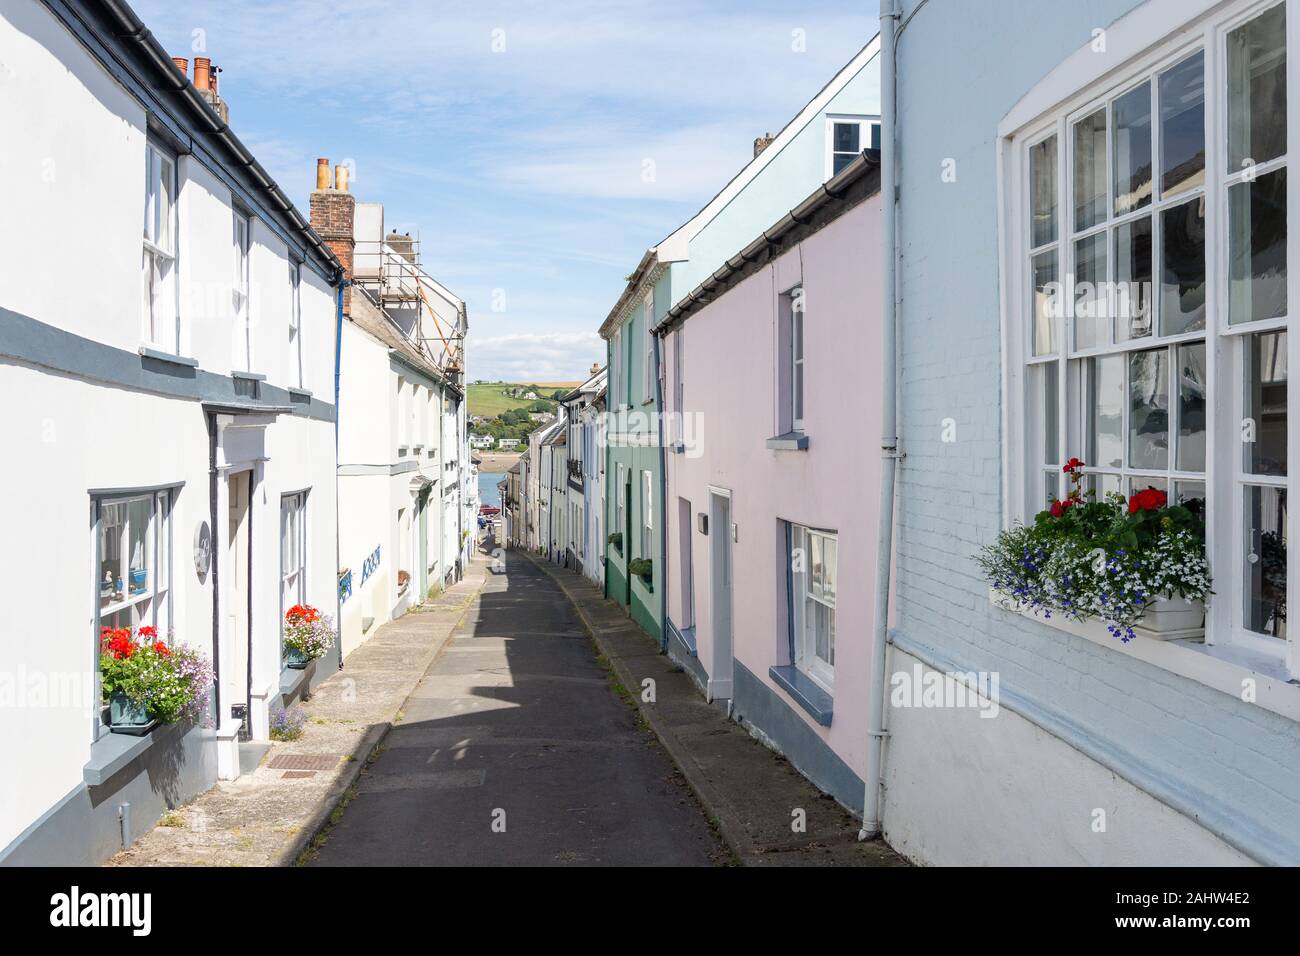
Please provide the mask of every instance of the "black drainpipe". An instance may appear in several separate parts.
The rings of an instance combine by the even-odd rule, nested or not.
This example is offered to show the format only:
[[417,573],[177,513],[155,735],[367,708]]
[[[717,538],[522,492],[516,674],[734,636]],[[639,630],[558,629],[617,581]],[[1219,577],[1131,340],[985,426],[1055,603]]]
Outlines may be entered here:
[[208,412],[207,421],[209,440],[209,484],[211,543],[210,566],[210,582],[212,589],[212,662],[214,677],[214,702],[216,723],[220,727],[221,703],[219,659],[219,622],[220,618],[219,591],[217,531],[217,501],[218,477],[216,461],[217,437],[216,415]]

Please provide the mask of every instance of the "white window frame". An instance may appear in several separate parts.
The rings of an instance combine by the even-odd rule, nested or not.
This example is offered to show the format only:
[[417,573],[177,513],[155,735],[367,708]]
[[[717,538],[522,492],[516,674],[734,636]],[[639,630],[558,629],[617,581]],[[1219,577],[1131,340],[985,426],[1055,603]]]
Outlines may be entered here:
[[649,559],[653,557],[654,546],[653,541],[654,524],[653,519],[653,487],[652,472],[648,470],[642,470],[642,492],[641,550],[640,557]]
[[611,342],[611,380],[609,392],[613,397],[613,411],[617,412],[623,407],[625,390],[623,382],[622,339],[622,325],[614,330]]
[[805,432],[806,402],[806,310],[802,284],[798,284],[783,294],[789,301],[789,393],[787,397],[792,432],[799,433]]
[[281,651],[283,657],[283,630],[285,613],[290,606],[307,603],[307,506],[309,491],[303,490],[281,496],[280,523],[280,607]]
[[[795,667],[829,693],[833,693],[834,679],[835,612],[836,606],[838,535],[834,532],[790,523],[790,544],[791,590],[788,608],[791,618]],[[816,606],[825,608],[826,637],[829,661],[816,653],[818,630]],[[822,565],[814,567],[814,554],[822,555]],[[830,561],[826,558],[828,546],[833,551]],[[828,577],[825,570],[831,565],[831,572]]]
[[150,347],[178,356],[181,349],[180,332],[179,285],[177,274],[178,214],[178,161],[176,155],[150,138],[145,146],[145,186],[142,243],[142,321],[143,339]]
[[[1295,632],[1282,639],[1246,631],[1243,624],[1245,543],[1244,489],[1247,484],[1285,488],[1289,504],[1295,498],[1296,464],[1283,479],[1244,474],[1239,433],[1245,409],[1245,350],[1250,334],[1287,328],[1286,317],[1228,325],[1228,188],[1244,180],[1246,172],[1228,169],[1226,35],[1278,4],[1279,0],[1241,2],[1206,13],[1214,4],[1197,1],[1202,14],[1188,21],[1185,7],[1156,0],[1108,28],[1108,44],[1134,57],[1120,69],[1083,49],[1026,95],[999,127],[1000,213],[1004,370],[1004,526],[1026,518],[1039,508],[1031,498],[1036,405],[1028,400],[1029,368],[1048,359],[1032,356],[1030,274],[1028,147],[1053,134],[1057,136],[1057,247],[1071,250],[1074,242],[1072,176],[1073,123],[1146,80],[1156,83],[1159,74],[1199,50],[1204,50],[1206,152],[1205,185],[1179,194],[1169,205],[1177,205],[1198,192],[1205,194],[1207,317],[1205,330],[1171,336],[1159,335],[1159,300],[1152,299],[1153,334],[1108,349],[1073,352],[1072,294],[1066,289],[1064,317],[1056,320],[1058,376],[1058,461],[1075,454],[1084,457],[1082,423],[1070,410],[1077,397],[1068,372],[1071,357],[1093,354],[1120,354],[1183,341],[1206,341],[1208,390],[1206,442],[1207,551],[1217,592],[1207,615],[1204,649],[1191,652],[1217,660],[1191,663],[1181,647],[1125,646],[1125,650],[1231,693],[1238,674],[1254,672],[1281,680],[1300,677],[1300,655]],[[1300,87],[1300,2],[1280,0],[1286,7],[1287,61],[1286,80],[1292,104]],[[1159,204],[1154,199],[1139,214],[1153,216],[1152,287],[1158,296],[1160,283]],[[1297,243],[1291,234],[1287,248],[1287,304],[1300,301]],[[1108,225],[1131,217],[1114,215],[1113,152],[1109,139],[1106,158]],[[1158,189],[1160,118],[1157,106],[1152,115],[1153,190]],[[1288,461],[1300,447],[1300,415],[1288,414]],[[1300,141],[1299,114],[1294,104],[1285,118],[1288,146]],[[1287,222],[1300,222],[1300,190],[1288,184]],[[1113,639],[1088,627],[1076,628],[1055,620],[1048,622],[1114,646]],[[1287,366],[1300,368],[1300,336],[1288,335]],[[1288,153],[1254,167],[1255,178],[1288,164]],[[1288,569],[1287,605],[1295,607],[1300,574]],[[1293,540],[1298,519],[1288,508],[1285,534]],[[1058,278],[1068,277],[1068,261],[1058,257]],[[1173,446],[1167,473],[1177,479]],[[1289,712],[1298,709],[1294,700],[1276,705]],[[1114,257],[1113,242],[1108,242],[1107,261]]]
[[[836,156],[840,155],[857,157],[864,149],[871,148],[873,127],[877,132],[877,141],[880,135],[881,120],[878,115],[860,114],[825,114],[825,162],[824,179],[829,180],[835,175],[834,166]],[[859,132],[859,149],[851,154],[847,151],[835,152],[834,129],[836,125],[857,125]]]
[[[626,480],[624,476],[624,465],[616,462],[616,518],[618,525],[615,531],[621,535],[626,535],[626,510],[627,505],[626,498]],[[626,561],[630,553],[630,541],[623,541],[620,551]]]
[[641,400],[643,405],[652,402],[655,398],[655,363],[650,331],[654,318],[654,293],[652,288],[643,298],[642,317],[641,344],[643,349],[642,394]]
[[[250,293],[251,289],[251,259],[253,218],[237,209],[232,209],[232,243],[233,261],[232,298],[235,314],[235,333],[237,337],[236,358],[242,360],[243,368],[236,370],[252,371],[254,367],[254,357]],[[242,344],[237,340],[242,337]]]
[[290,351],[290,381],[299,388],[305,388],[303,356],[303,333],[301,292],[302,262],[290,259],[289,271],[291,298],[289,331]]
[[[92,564],[95,586],[93,601],[93,669],[96,679],[95,700],[99,700],[99,681],[100,632],[112,615],[126,614],[130,627],[152,626],[158,629],[158,638],[172,644],[174,611],[172,598],[173,556],[172,517],[176,487],[170,486],[115,494],[93,495],[91,499],[91,536]],[[148,527],[143,538],[145,584],[132,594],[130,543],[132,532],[130,506],[141,501],[149,502]],[[103,581],[103,533],[107,507],[120,506],[123,510],[117,572],[111,583]],[[100,728],[99,708],[95,708],[92,739],[98,736]]]

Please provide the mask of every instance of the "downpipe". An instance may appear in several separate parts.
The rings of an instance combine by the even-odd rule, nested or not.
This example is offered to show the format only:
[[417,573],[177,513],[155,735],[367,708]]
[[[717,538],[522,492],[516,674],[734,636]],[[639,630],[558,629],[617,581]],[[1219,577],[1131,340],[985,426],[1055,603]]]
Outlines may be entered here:
[[338,631],[339,656],[338,669],[343,670],[342,630],[343,626],[341,606],[343,601],[338,587],[337,570],[341,568],[340,523],[340,489],[338,477],[338,457],[341,419],[340,396],[342,332],[344,312],[344,290],[349,283],[346,278],[341,277],[336,296],[336,342],[334,375],[335,447],[335,526],[336,574],[334,582],[336,609],[335,620]]
[[878,512],[878,533],[873,604],[874,617],[871,644],[871,671],[863,823],[858,839],[874,839],[881,835],[882,758],[885,733],[884,724],[885,673],[888,638],[890,586],[896,471],[899,458],[897,428],[896,178],[896,43],[899,14],[896,0],[880,0],[880,15],[882,96],[881,101],[882,136],[881,191],[882,200],[881,351],[882,358],[881,479]]

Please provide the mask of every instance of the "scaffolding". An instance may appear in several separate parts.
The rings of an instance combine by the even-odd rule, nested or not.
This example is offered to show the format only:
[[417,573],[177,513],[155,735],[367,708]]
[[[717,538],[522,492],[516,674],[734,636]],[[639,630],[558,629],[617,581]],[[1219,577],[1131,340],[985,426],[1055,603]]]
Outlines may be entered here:
[[357,240],[354,249],[353,283],[367,293],[387,318],[418,351],[453,384],[461,386],[464,369],[464,342],[467,329],[465,304],[429,275],[420,263],[420,238],[391,233],[382,240]]

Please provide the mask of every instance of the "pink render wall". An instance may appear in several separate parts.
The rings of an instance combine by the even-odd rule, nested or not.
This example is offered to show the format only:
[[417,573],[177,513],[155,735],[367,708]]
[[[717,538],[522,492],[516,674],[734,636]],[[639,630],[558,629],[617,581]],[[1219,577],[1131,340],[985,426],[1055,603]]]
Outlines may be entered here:
[[[734,545],[733,656],[786,703],[860,776],[864,775],[870,638],[880,475],[880,197],[872,196],[689,318],[671,335],[665,352],[666,395],[671,410],[676,399],[672,336],[684,333],[684,411],[697,416],[696,454],[667,454],[668,616],[680,626],[683,604],[679,558],[681,533],[692,533],[698,661],[713,674],[714,636],[710,632],[709,537],[700,534],[694,516],[708,510],[710,485],[729,490],[738,540]],[[831,727],[822,727],[768,677],[769,666],[789,663],[783,520],[838,531],[838,576],[834,715]],[[805,451],[769,451],[765,440],[777,434],[776,353],[778,295],[802,280],[805,298]],[[688,529],[679,525],[679,497],[690,499],[692,516]]]

